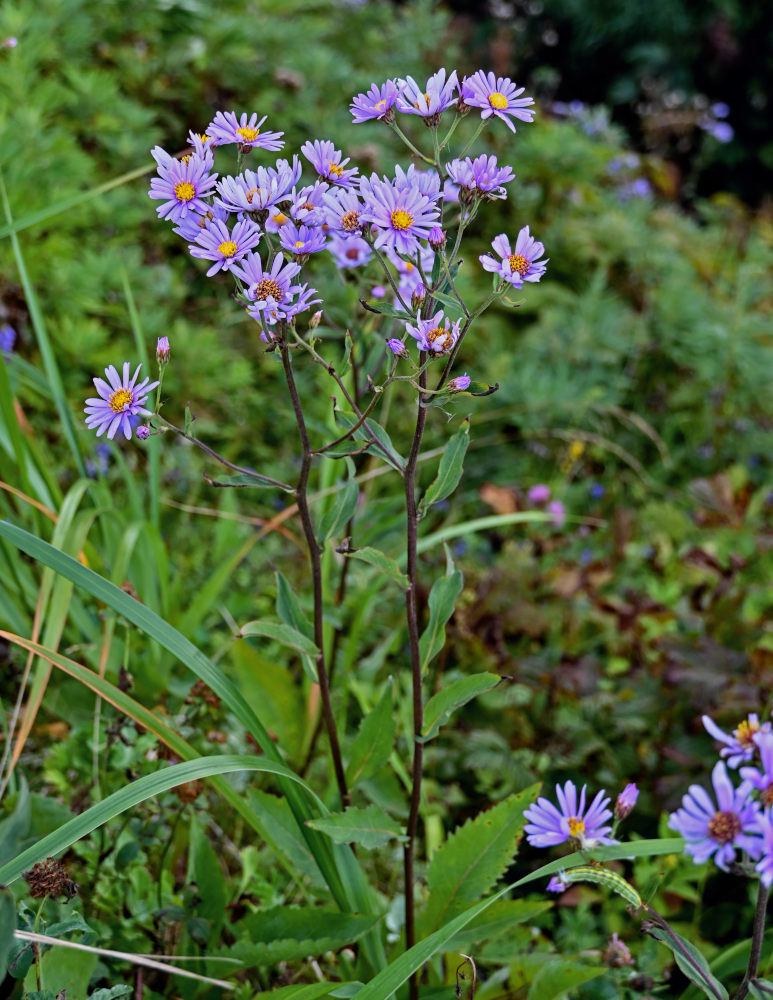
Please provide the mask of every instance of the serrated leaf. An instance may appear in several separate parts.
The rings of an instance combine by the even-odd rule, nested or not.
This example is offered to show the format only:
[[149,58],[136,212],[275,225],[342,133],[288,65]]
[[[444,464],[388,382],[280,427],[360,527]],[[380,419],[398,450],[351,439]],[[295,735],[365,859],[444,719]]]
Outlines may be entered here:
[[433,585],[428,599],[430,618],[427,626],[420,640],[420,648],[421,668],[423,673],[432,660],[442,649],[445,642],[445,626],[452,614],[463,585],[463,575],[458,569],[454,569],[450,574],[437,579]]
[[712,973],[705,957],[688,941],[671,929],[669,933],[661,927],[651,922],[646,925],[647,933],[667,946],[673,953],[676,964],[686,977],[706,995],[713,1000],[729,1000],[728,992]]
[[498,684],[501,679],[498,674],[482,673],[461,678],[447,685],[431,698],[425,707],[422,740],[426,742],[436,736],[440,728],[450,717],[453,712],[477,696],[489,690]]
[[590,967],[581,965],[579,959],[562,958],[549,962],[540,968],[532,981],[528,995],[528,1000],[555,1000],[575,988],[605,973],[607,969],[603,966]]
[[346,775],[347,785],[351,790],[360,780],[364,780],[375,774],[389,759],[394,742],[395,721],[392,709],[392,683],[390,679],[374,710],[364,718],[350,749]]
[[330,537],[338,536],[355,512],[359,495],[359,487],[354,475],[354,465],[350,459],[346,459],[349,473],[349,477],[340,490],[333,505],[326,513],[319,526],[319,539],[321,544]]
[[299,652],[314,657],[318,656],[318,649],[313,641],[291,626],[285,624],[260,620],[256,620],[247,623],[241,627],[239,636],[244,637],[254,635],[274,639],[282,644]]
[[8,966],[8,959],[14,944],[14,933],[16,929],[16,909],[15,898],[9,889],[2,887],[0,891],[0,983],[5,977]]
[[109,988],[102,988],[96,990],[90,994],[88,1000],[117,1000],[122,997],[130,995],[134,992],[134,988],[128,985],[116,985]]
[[540,789],[538,784],[522,792],[508,797],[454,831],[434,854],[427,873],[429,896],[428,904],[419,921],[422,938],[437,929],[460,913],[472,902],[490,890],[506,869],[515,855],[525,821],[522,813],[535,801]]
[[354,843],[367,850],[385,845],[395,838],[404,842],[403,827],[379,807],[375,805],[370,805],[364,808],[348,808],[342,813],[334,814],[307,821],[308,825],[328,835],[336,843]]
[[367,563],[379,569],[403,589],[408,589],[408,578],[400,569],[396,561],[377,549],[368,546],[344,553],[348,557],[357,559]]
[[430,485],[419,505],[418,514],[420,518],[424,516],[432,504],[447,498],[456,488],[460,480],[463,469],[463,464],[469,442],[469,433],[470,425],[468,417],[463,422],[459,430],[448,440],[440,460],[436,477]]

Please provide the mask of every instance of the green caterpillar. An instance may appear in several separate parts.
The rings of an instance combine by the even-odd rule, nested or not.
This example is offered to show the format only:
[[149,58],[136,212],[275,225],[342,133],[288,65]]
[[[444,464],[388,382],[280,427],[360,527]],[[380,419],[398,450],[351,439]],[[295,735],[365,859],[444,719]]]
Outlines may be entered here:
[[624,878],[612,871],[601,866],[588,865],[575,867],[558,873],[558,880],[567,885],[575,882],[586,881],[604,885],[620,895],[631,905],[637,908],[643,907],[643,901],[638,893]]

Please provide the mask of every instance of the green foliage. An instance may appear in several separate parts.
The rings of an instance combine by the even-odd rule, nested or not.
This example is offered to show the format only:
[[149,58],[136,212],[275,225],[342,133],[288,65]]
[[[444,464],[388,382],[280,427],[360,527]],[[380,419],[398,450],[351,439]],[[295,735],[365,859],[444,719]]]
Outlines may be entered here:
[[339,814],[332,814],[326,817],[307,821],[308,825],[328,835],[335,843],[354,843],[365,849],[369,849],[384,846],[392,840],[405,840],[402,827],[377,806],[371,805],[363,809],[350,808]]

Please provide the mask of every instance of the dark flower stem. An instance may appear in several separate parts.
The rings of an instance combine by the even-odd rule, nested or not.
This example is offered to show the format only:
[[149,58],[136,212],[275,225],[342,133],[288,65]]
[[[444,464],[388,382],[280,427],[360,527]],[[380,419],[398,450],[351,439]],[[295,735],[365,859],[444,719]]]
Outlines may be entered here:
[[330,745],[336,779],[342,804],[345,808],[349,803],[349,798],[338,735],[330,697],[330,688],[324,652],[322,572],[321,565],[321,549],[317,540],[308,504],[308,481],[313,457],[301,404],[294,377],[289,347],[284,335],[280,347],[283,366],[295,416],[302,449],[301,467],[295,496],[311,563],[314,603],[314,638],[319,651],[316,658],[317,673],[322,704],[322,711]]
[[744,978],[736,991],[733,995],[732,1000],[743,1000],[748,995],[750,983],[756,978],[761,954],[765,927],[767,906],[770,890],[760,881],[759,883],[752,938],[750,958]]
[[[406,593],[406,616],[408,628],[412,681],[413,735],[414,733],[411,794],[404,859],[405,926],[406,948],[410,949],[415,944],[414,869],[416,839],[420,806],[423,763],[423,744],[420,740],[423,726],[423,710],[421,664],[417,604],[417,547],[418,525],[416,498],[416,468],[426,421],[427,408],[421,405],[420,395],[413,441],[405,467],[404,480],[407,521],[407,575],[409,583]],[[418,1000],[419,975],[414,972],[409,981],[410,1000]],[[420,376],[420,387],[425,388],[427,383],[426,368],[422,369]],[[423,367],[426,357],[422,351],[419,362]]]

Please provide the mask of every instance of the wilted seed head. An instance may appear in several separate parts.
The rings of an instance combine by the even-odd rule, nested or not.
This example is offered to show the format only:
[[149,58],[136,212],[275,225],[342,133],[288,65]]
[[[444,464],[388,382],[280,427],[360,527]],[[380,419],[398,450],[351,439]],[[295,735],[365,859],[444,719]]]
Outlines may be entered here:
[[22,872],[22,876],[28,883],[31,896],[35,898],[55,897],[64,896],[66,902],[78,894],[78,885],[68,876],[65,864],[49,856],[45,861],[36,863],[30,870]]
[[218,709],[220,706],[220,698],[203,680],[197,679],[185,699],[186,703],[192,704],[202,700],[213,709]]
[[172,789],[182,804],[188,804],[193,803],[203,789],[202,783],[197,778],[195,780],[181,784]]

